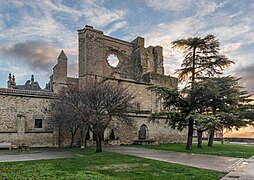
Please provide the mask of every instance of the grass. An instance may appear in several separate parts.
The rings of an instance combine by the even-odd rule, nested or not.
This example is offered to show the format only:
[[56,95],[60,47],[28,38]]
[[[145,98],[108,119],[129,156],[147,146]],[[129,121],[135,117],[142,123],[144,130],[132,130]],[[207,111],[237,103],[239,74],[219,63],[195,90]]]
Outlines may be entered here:
[[254,155],[254,145],[232,144],[221,144],[215,143],[213,147],[209,147],[206,145],[203,146],[203,148],[197,148],[197,144],[195,143],[193,143],[192,150],[185,150],[186,144],[178,143],[180,144],[165,144],[156,146],[150,145],[133,145],[136,147],[148,148],[152,149],[167,150],[172,151],[183,152],[199,154],[203,154],[214,155],[230,157],[245,158],[249,158]]
[[117,179],[147,179],[145,180],[154,179],[158,180],[161,179],[179,179],[183,180],[198,179],[218,179],[224,175],[224,173],[201,169],[180,165],[168,163],[119,154],[107,152],[100,153],[96,153],[92,150],[82,150],[74,149],[73,152],[81,155],[81,157],[66,159],[42,160],[36,161],[16,162],[0,163],[0,179],[83,179],[89,180],[96,179],[108,180]]

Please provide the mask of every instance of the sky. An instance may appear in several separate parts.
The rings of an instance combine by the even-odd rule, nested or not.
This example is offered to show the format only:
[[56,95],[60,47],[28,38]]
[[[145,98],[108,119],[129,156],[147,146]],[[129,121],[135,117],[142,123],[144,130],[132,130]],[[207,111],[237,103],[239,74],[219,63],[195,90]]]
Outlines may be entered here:
[[145,37],[145,46],[156,45],[162,46],[163,50],[165,71],[167,75],[176,76],[173,72],[180,67],[183,57],[179,50],[172,49],[172,41],[179,39],[191,37],[203,37],[209,34],[213,34],[219,39],[220,43],[221,53],[225,55],[230,59],[235,61],[235,64],[225,71],[225,75],[230,75],[242,78],[241,83],[249,93],[254,93],[254,0],[43,0],[0,0],[0,87],[7,87],[6,83],[8,79],[8,74],[11,73],[15,75],[17,84],[23,84],[33,75],[43,89],[48,81],[61,50],[64,50],[68,58],[68,76],[73,77],[78,77],[77,67],[78,53],[77,29],[83,29],[86,25],[90,25],[97,29],[101,30],[107,35],[127,41],[132,41],[138,36]]

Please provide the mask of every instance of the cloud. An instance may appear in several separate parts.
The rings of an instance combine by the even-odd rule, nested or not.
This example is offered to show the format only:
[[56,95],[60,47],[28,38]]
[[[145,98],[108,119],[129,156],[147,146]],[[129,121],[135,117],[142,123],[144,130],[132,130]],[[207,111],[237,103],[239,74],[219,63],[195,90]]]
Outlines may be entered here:
[[218,2],[212,1],[202,0],[204,1],[197,1],[196,4],[197,9],[196,10],[197,13],[196,14],[197,17],[203,17],[209,15],[210,15],[216,11],[216,10],[225,6],[226,2],[227,1],[216,3]]
[[230,40],[235,42],[236,41],[244,41],[244,43],[250,43],[254,42],[254,40],[249,39],[251,38],[246,39],[248,33],[249,35],[249,33],[253,34],[251,26],[247,24],[244,22],[240,22],[240,23],[232,25],[226,26],[215,27],[208,30],[208,33],[216,34],[218,37],[218,38],[223,40],[224,41],[228,41]]
[[0,52],[4,54],[5,55],[14,57],[18,58],[28,65],[32,68],[39,69],[47,71],[52,67],[56,60],[58,52],[56,48],[46,42],[42,41],[28,41],[19,43],[13,44],[11,44],[0,47]]
[[248,65],[247,66],[241,67],[237,69],[236,68],[235,75],[237,75],[237,77],[242,77],[242,79],[240,81],[241,85],[247,89],[249,93],[254,94],[254,63]]
[[91,1],[93,2],[88,1],[84,6],[84,15],[87,19],[88,24],[91,24],[98,28],[105,26],[111,23],[119,21],[124,19],[126,12],[122,10],[116,9],[118,10],[111,10],[107,9],[100,4],[99,5],[97,1]]
[[[54,16],[54,10],[46,3],[50,1],[44,1],[40,3],[34,2],[32,3],[28,1],[22,1],[23,5],[24,6],[13,4],[12,9],[18,12],[14,14],[10,12],[4,14],[5,16],[9,16],[11,17],[9,21],[5,21],[4,24],[6,25],[2,40],[11,43],[19,41],[20,42],[28,40],[35,40],[42,39],[45,41],[57,44],[58,47],[64,46],[65,47],[72,48],[77,46],[76,36],[76,32],[67,28],[65,23],[61,23],[60,18]],[[2,4],[6,6],[5,8],[9,8],[8,5]],[[15,18],[19,18],[18,22]]]
[[[18,2],[14,0],[10,0],[10,3],[4,3],[0,2],[0,12],[4,15],[5,19],[10,16],[10,20],[3,22],[8,25],[8,30],[2,32],[5,33],[0,33],[0,37],[7,41],[24,41],[28,39],[43,39],[49,42],[57,44],[59,47],[72,48],[77,47],[77,34],[75,30],[80,29],[80,25],[83,26],[86,24],[92,25],[96,28],[106,27],[107,25],[112,24],[112,27],[116,30],[123,27],[118,23],[125,23],[125,11],[120,9],[108,9],[103,6],[103,1],[95,0],[89,0],[81,1],[78,3],[73,3],[69,6],[61,0],[50,1],[52,0],[38,2],[36,1],[22,1]],[[10,8],[16,10],[15,16],[9,12],[4,12],[3,9],[7,9]],[[17,17],[20,19],[16,22]],[[1,18],[0,20],[0,26],[1,24]],[[111,30],[112,33],[114,29]]]
[[182,10],[187,9],[193,4],[193,1],[191,0],[146,0],[147,5],[153,8],[158,10],[163,9],[169,10],[178,11]]
[[80,16],[81,18],[82,14],[83,13],[79,13],[81,12],[75,8],[66,6],[66,5],[61,4],[61,1],[56,1],[53,3],[54,2],[47,0],[49,1],[44,1],[45,4],[48,10],[50,10],[52,12],[57,13],[61,12],[62,13],[69,14],[67,15],[73,19],[73,20],[77,21]]
[[9,0],[8,3],[4,2],[5,1],[0,1],[0,5],[3,7],[4,6],[11,6],[20,7],[24,7],[24,2],[15,0]]
[[224,7],[224,6],[226,2],[217,2],[214,0],[208,0],[210,1],[204,0],[195,1],[191,0],[145,0],[146,4],[154,9],[159,10],[168,10],[176,12],[186,12],[186,10],[188,10],[192,13],[196,14],[196,16],[200,17],[212,14],[213,13],[219,8]]
[[126,26],[127,22],[128,21],[121,21],[119,22],[118,22],[114,24],[113,25],[110,29],[105,32],[105,34],[109,34],[108,35],[112,33],[113,32],[117,31],[117,30],[122,28]]
[[233,53],[241,48],[242,44],[238,42],[238,43],[227,44],[223,46],[222,53],[224,54]]

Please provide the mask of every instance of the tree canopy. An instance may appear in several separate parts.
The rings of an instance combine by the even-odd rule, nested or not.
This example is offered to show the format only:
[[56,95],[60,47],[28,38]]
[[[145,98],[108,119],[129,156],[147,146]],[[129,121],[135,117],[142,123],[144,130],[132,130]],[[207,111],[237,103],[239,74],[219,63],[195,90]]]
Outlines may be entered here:
[[176,70],[179,80],[182,81],[192,82],[196,80],[196,78],[207,77],[212,77],[217,74],[221,74],[223,70],[235,62],[230,60],[224,55],[220,54],[219,49],[220,44],[218,40],[215,36],[210,34],[203,38],[199,37],[189,37],[191,38],[177,40],[172,42],[174,49],[178,49],[182,50],[184,58],[180,69]]

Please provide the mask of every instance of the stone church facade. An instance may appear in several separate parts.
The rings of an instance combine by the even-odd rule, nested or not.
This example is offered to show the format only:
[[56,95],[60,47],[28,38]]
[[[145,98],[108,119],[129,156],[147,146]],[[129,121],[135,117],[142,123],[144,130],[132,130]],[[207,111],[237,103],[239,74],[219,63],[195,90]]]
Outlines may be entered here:
[[[133,125],[127,125],[114,120],[105,131],[104,140],[108,142],[113,132],[118,144],[123,144],[137,142],[153,142],[160,143],[185,141],[186,137],[186,131],[180,132],[168,127],[165,119],[160,119],[155,122],[149,121],[149,113],[163,111],[162,105],[154,93],[146,89],[152,85],[157,85],[169,87],[177,87],[178,79],[173,77],[164,75],[164,67],[163,62],[162,47],[159,46],[144,48],[144,38],[138,37],[131,42],[128,42],[104,35],[103,32],[95,29],[91,26],[86,26],[84,29],[78,30],[79,55],[78,59],[79,71],[79,78],[72,78],[67,76],[67,67],[68,59],[62,50],[57,60],[57,64],[53,68],[53,73],[50,77],[50,80],[46,87],[43,91],[37,82],[35,82],[33,77],[23,85],[16,85],[14,76],[9,75],[8,88],[0,88],[0,102],[1,106],[0,111],[0,142],[11,142],[14,147],[24,143],[36,147],[51,147],[58,146],[58,133],[54,131],[48,109],[50,103],[54,98],[56,92],[70,84],[78,84],[81,86],[85,85],[88,78],[97,78],[114,83],[118,83],[130,89],[136,96],[134,101],[135,107],[130,115],[133,120]],[[66,138],[64,143],[67,145],[70,139]],[[92,141],[92,135],[90,135],[90,141]]]

